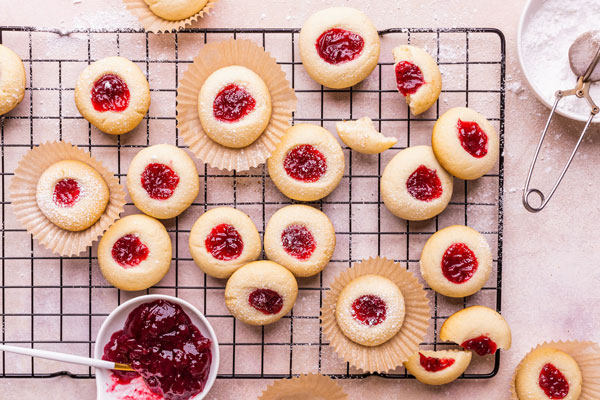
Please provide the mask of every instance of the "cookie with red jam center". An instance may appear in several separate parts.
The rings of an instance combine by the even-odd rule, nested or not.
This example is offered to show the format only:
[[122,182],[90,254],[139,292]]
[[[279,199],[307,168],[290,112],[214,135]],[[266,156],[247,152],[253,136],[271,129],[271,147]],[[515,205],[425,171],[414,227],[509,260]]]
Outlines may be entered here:
[[430,385],[441,385],[449,383],[455,380],[462,375],[469,365],[472,357],[472,353],[468,351],[450,350],[441,350],[437,351],[431,350],[420,350],[409,358],[404,364],[408,372],[417,378],[421,382]]

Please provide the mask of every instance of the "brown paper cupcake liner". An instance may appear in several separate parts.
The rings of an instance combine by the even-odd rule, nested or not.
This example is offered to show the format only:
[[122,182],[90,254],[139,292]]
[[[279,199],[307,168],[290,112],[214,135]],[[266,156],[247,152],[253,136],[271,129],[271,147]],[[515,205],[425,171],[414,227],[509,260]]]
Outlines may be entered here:
[[[593,342],[567,341],[560,341],[556,342],[545,342],[531,349],[523,358],[523,359],[534,350],[547,347],[555,348],[568,354],[576,361],[580,369],[582,376],[582,389],[579,400],[600,400],[600,345]],[[512,377],[510,388],[511,400],[519,400],[515,385],[516,373],[522,362],[522,360],[515,370]]]
[[[339,275],[331,285],[331,289],[324,298],[321,313],[321,321],[323,332],[338,355],[345,361],[358,368],[368,372],[386,372],[401,366],[409,357],[417,351],[426,334],[431,318],[428,298],[424,289],[415,276],[400,264],[388,259],[379,257],[368,259],[356,264]],[[397,284],[403,295],[405,303],[405,316],[401,329],[393,338],[378,346],[371,347],[358,344],[352,341],[345,336],[337,324],[335,314],[336,302],[341,291],[349,282],[358,277],[367,274],[376,274],[387,278]]]
[[[177,125],[185,142],[197,157],[214,168],[230,170],[244,171],[264,163],[280,140],[288,127],[297,103],[297,98],[284,72],[273,57],[261,47],[249,40],[232,40],[210,43],[204,46],[181,78],[177,92]],[[272,112],[269,124],[259,138],[249,146],[242,148],[229,148],[212,140],[204,131],[199,118],[197,104],[199,92],[208,76],[218,69],[233,65],[248,67],[262,78],[270,92],[272,104]]]
[[123,0],[125,7],[133,13],[137,17],[144,28],[147,32],[162,33],[178,31],[202,18],[214,7],[218,0],[209,0],[202,10],[190,17],[182,20],[174,21],[170,21],[162,18],[153,13],[145,2],[144,0]]
[[[89,246],[118,219],[124,209],[125,201],[125,191],[114,174],[104,167],[102,163],[83,150],[69,143],[62,142],[47,142],[35,147],[25,154],[19,162],[9,187],[13,210],[18,220],[34,238],[51,251],[62,256],[70,256],[77,255],[83,251]],[[86,230],[78,232],[73,232],[62,229],[55,225],[42,213],[37,204],[36,197],[36,191],[37,183],[42,173],[51,165],[61,160],[76,160],[87,164],[96,170],[104,178],[109,190],[109,199],[106,209],[98,221]]]
[[345,400],[349,397],[336,382],[332,379],[319,374],[310,374],[288,379],[281,379],[276,381],[264,391],[258,400],[304,400],[310,399],[329,400]]

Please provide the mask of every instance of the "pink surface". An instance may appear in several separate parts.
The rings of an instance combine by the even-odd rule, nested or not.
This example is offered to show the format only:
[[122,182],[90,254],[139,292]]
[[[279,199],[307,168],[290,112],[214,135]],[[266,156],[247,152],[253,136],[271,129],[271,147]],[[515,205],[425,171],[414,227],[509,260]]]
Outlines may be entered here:
[[[378,29],[393,27],[497,27],[504,31],[507,38],[507,91],[505,162],[505,215],[503,297],[502,310],[513,331],[513,347],[502,355],[502,366],[497,378],[480,381],[461,381],[439,388],[426,387],[414,381],[388,380],[372,377],[365,380],[344,380],[340,382],[352,399],[374,398],[437,399],[506,399],[510,376],[521,357],[534,345],[545,340],[574,339],[600,341],[598,308],[600,301],[597,291],[600,275],[595,258],[600,252],[599,244],[591,236],[600,215],[595,193],[598,172],[591,166],[598,161],[598,127],[593,128],[560,189],[546,210],[536,215],[526,213],[521,204],[521,187],[547,111],[529,92],[518,68],[515,43],[518,18],[523,2],[517,1],[482,4],[478,1],[419,2],[399,1],[376,2],[342,1],[306,1],[301,3],[287,0],[239,1],[221,0],[211,15],[196,26],[225,27],[300,27],[308,15],[326,5],[351,5],[363,10],[372,18]],[[0,0],[0,25],[23,25],[70,28],[75,27],[109,28],[138,26],[136,21],[116,0],[102,1],[83,0],[79,5],[68,0],[56,2],[57,7],[48,7],[48,2],[31,0],[19,6]],[[51,398],[94,398],[95,389],[94,380],[74,380],[63,377],[49,380],[0,379],[0,393],[4,399]],[[552,135],[536,181],[544,188],[552,183],[554,176],[551,170],[564,161],[582,125],[559,119],[561,135]],[[255,398],[271,381],[243,381],[219,380],[208,398],[221,399]],[[28,280],[29,267],[22,273],[23,264],[6,261],[6,283],[13,285]],[[7,299],[26,313],[30,304],[22,304],[19,299],[28,298],[29,292],[16,290]],[[36,279],[50,278],[59,271],[55,265],[45,270],[36,270]],[[26,328],[28,322],[17,319],[11,322],[11,334],[18,336],[19,326]],[[42,298],[34,299],[36,310],[53,308]],[[30,359],[6,355],[25,369],[30,363]],[[87,304],[70,302],[71,312],[86,311]],[[54,99],[39,99],[38,107],[44,104],[45,111],[55,106]],[[63,79],[76,79],[78,67],[64,72]],[[110,312],[113,301],[107,297],[102,307],[98,312]],[[176,87],[172,81],[150,82],[151,86]],[[7,156],[7,169],[19,159],[21,154]],[[153,106],[170,103],[172,99],[153,99]],[[87,277],[74,275],[64,279],[74,283]],[[6,135],[6,141],[23,142],[24,137],[12,138]],[[111,49],[97,48],[99,56],[110,53]],[[7,223],[15,225],[14,216],[7,212]],[[57,350],[74,351],[72,346],[65,345]],[[35,77],[56,76],[55,71]],[[35,243],[37,255],[45,251]],[[49,332],[56,321],[48,319]],[[50,53],[65,49],[48,47]],[[301,354],[296,362],[301,366],[304,362]],[[58,368],[52,364],[46,364],[50,371]],[[86,372],[73,366],[72,372]],[[23,249],[14,245],[15,254]],[[103,291],[94,294],[102,299]],[[99,325],[102,319],[93,322]]]

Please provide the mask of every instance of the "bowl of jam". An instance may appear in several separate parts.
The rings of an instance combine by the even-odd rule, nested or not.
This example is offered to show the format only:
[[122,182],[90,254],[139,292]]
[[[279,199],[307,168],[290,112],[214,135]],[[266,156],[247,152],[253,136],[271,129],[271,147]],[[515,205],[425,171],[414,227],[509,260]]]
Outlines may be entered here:
[[103,323],[97,336],[94,357],[131,365],[135,372],[96,369],[97,399],[170,400],[202,400],[210,390],[216,378],[219,361],[219,352],[217,338],[210,324],[201,312],[190,303],[174,297],[163,295],[146,295],[129,300],[114,310]]

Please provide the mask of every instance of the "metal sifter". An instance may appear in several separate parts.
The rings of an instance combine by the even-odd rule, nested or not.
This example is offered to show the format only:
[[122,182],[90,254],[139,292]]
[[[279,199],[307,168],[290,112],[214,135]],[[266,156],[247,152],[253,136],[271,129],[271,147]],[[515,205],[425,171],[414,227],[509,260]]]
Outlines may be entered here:
[[[600,112],[599,108],[589,94],[590,85],[594,82],[600,81],[600,31],[590,31],[579,36],[569,48],[569,60],[571,69],[578,78],[576,86],[569,90],[559,90],[555,92],[555,100],[533,158],[526,181],[523,193],[522,202],[526,209],[531,212],[539,212],[545,207],[557,189],[572,161],[594,117]],[[539,153],[560,100],[569,96],[574,96],[585,99],[590,107],[590,114],[577,142],[569,158],[549,194],[545,196],[542,191],[536,188],[529,188],[530,183]],[[534,192],[540,200],[537,206],[531,204],[531,196]]]

